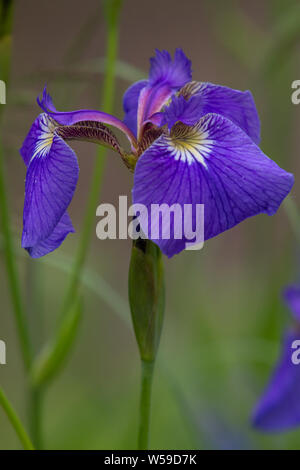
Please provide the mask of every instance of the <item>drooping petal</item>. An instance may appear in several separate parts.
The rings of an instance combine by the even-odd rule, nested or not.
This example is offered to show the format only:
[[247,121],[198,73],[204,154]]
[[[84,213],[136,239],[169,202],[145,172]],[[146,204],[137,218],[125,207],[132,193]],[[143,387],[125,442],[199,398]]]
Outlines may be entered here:
[[106,126],[96,121],[81,121],[71,126],[61,125],[57,125],[55,131],[56,134],[63,138],[63,140],[70,141],[75,140],[98,143],[102,145],[113,150],[121,155],[123,154],[123,150],[113,132]]
[[48,148],[48,144],[52,141],[54,126],[50,119],[43,113],[38,116],[32,125],[26,137],[20,150],[20,153],[26,166],[28,166],[32,158],[37,152],[40,147],[41,151]]
[[192,76],[191,63],[187,58],[181,49],[176,49],[173,61],[168,51],[160,51],[156,50],[156,56],[150,59],[151,64],[148,85],[141,90],[139,97],[137,119],[137,127],[138,139],[141,137],[143,129],[143,123],[149,119],[154,114],[160,111],[162,107],[168,100],[172,94],[181,88],[190,81]]
[[190,82],[179,92],[188,100],[191,96],[199,96],[201,99],[199,103],[199,118],[208,113],[212,113],[219,114],[229,119],[247,133],[256,144],[260,144],[260,122],[259,118],[253,97],[250,91],[241,91],[210,83]]
[[[51,131],[51,121],[48,116],[41,115],[41,128],[48,123],[49,124],[48,133],[44,131],[40,132],[37,136],[35,144],[32,148],[31,159],[25,151],[29,164],[26,177],[23,223],[22,248],[28,248],[33,247],[50,236],[62,217],[70,203],[74,193],[78,178],[79,169],[76,156],[74,152],[61,138]],[[27,150],[31,146],[26,146]]]
[[49,253],[53,251],[59,247],[69,233],[74,233],[75,231],[69,216],[67,212],[65,212],[61,219],[58,223],[49,237],[39,242],[35,245],[26,249],[32,258],[38,258],[44,256]]
[[[91,121],[108,124],[113,126],[121,130],[126,136],[130,142],[133,148],[137,147],[136,139],[131,130],[127,126],[126,124],[114,116],[101,111],[93,110],[80,110],[68,112],[60,112],[56,111],[52,103],[52,99],[44,88],[42,99],[38,98],[37,101],[42,110],[49,116],[53,118],[56,122],[62,125],[73,125],[79,122]],[[48,108],[50,102],[51,104],[51,109]]]
[[[177,124],[172,129],[170,136],[162,135],[147,149],[137,162],[134,179],[133,198],[134,203],[144,204],[150,213],[152,204],[166,204],[170,206],[179,203],[184,211],[184,204],[190,204],[194,209],[197,204],[204,204],[204,239],[206,240],[234,226],[246,218],[261,213],[274,214],[283,200],[291,189],[294,181],[293,176],[283,170],[263,153],[243,131],[229,120],[217,114],[207,114],[195,126],[191,127]],[[163,252],[169,257],[185,249],[186,240],[183,236],[182,240],[161,240],[157,241]],[[147,233],[146,226],[148,221],[139,216],[143,231]],[[193,227],[197,223],[193,218]]]
[[128,88],[125,93],[123,99],[123,107],[125,114],[123,121],[131,130],[136,137],[137,133],[137,115],[138,101],[141,90],[148,84],[148,80],[142,80],[135,83]]
[[294,341],[300,340],[300,333],[292,332],[288,332],[284,339],[281,356],[268,385],[253,414],[253,423],[255,427],[263,431],[272,432],[276,432],[285,431],[300,424],[300,365],[292,363],[292,355],[294,350],[293,345]]
[[296,320],[300,323],[300,286],[298,285],[291,285],[284,290],[283,295],[284,299],[286,303],[293,315]]

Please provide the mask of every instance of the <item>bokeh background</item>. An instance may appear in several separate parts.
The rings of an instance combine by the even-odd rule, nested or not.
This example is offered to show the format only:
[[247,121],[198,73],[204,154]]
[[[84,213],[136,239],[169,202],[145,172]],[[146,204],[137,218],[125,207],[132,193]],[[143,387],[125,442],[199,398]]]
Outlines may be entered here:
[[[279,353],[282,334],[291,317],[280,299],[283,286],[298,279],[299,263],[296,237],[283,206],[274,217],[258,216],[207,242],[201,251],[183,253],[170,260],[165,259],[167,292],[166,314],[153,389],[151,449],[300,449],[300,429],[280,434],[262,434],[252,428],[250,418],[253,407],[260,396]],[[296,203],[298,195],[300,106],[291,103],[291,82],[300,78],[299,60],[300,16],[298,0],[235,1],[231,0],[151,0],[124,0],[120,26],[120,41],[114,114],[122,118],[122,95],[131,82],[146,76],[150,57],[156,48],[171,50],[181,46],[192,62],[194,79],[222,84],[239,89],[250,89],[254,95],[262,123],[262,149],[286,170],[295,173],[296,183],[291,196]],[[96,150],[92,144],[74,144],[80,165],[80,180],[70,211],[77,233],[69,236],[60,249],[39,261],[32,260],[19,248],[21,235],[25,169],[18,150],[32,122],[39,112],[35,99],[46,82],[58,109],[98,108],[105,67],[106,28],[99,0],[31,1],[16,2],[13,33],[12,77],[1,131],[5,146],[7,180],[20,274],[28,309],[28,321],[37,352],[52,334],[58,321],[58,313],[80,233]],[[130,241],[99,241],[94,234],[83,280],[84,314],[75,346],[63,370],[46,392],[43,409],[44,447],[51,449],[135,449],[138,412],[140,365],[127,302],[127,276],[131,245]],[[28,391],[20,354],[2,255],[0,250],[0,336],[7,344],[7,365],[0,365],[0,383],[26,424]],[[104,179],[99,202],[117,203],[119,195],[131,194],[132,176],[115,154],[108,152]],[[19,443],[4,414],[0,409],[0,449],[20,448]]]

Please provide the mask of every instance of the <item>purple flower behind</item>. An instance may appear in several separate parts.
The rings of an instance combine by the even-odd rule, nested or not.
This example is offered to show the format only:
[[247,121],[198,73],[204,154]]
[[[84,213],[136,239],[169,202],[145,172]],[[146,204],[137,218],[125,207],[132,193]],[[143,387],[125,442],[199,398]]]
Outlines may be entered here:
[[283,295],[285,301],[288,307],[292,313],[295,319],[299,324],[300,326],[300,286],[298,285],[291,285],[284,290]]
[[[291,286],[284,290],[283,296],[297,322],[294,327],[285,333],[283,341],[281,354],[271,378],[264,392],[253,413],[253,424],[257,429],[267,432],[283,432],[295,427],[300,426],[300,364],[293,361],[293,354],[297,352],[297,357],[300,356],[297,351],[300,347],[300,317],[299,313],[300,299],[300,288],[296,286]],[[296,350],[294,344],[298,345]]]

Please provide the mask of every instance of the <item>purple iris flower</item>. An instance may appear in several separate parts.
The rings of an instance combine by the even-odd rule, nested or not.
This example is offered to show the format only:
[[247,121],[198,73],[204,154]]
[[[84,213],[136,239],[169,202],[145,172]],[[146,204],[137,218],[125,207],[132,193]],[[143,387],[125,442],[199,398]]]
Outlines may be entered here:
[[283,292],[284,299],[294,318],[294,326],[285,332],[282,347],[282,352],[271,378],[262,397],[254,410],[253,419],[253,423],[255,427],[263,431],[272,432],[280,432],[285,431],[300,425],[300,319],[300,286],[290,286]]
[[[123,104],[125,113],[123,121],[100,111],[86,110],[65,113],[57,112],[50,97],[45,90],[40,105],[44,112],[35,121],[21,149],[21,153],[27,167],[22,245],[35,258],[56,249],[73,228],[66,211],[72,199],[78,178],[78,166],[76,156],[66,141],[74,139],[86,140],[103,144],[118,152],[125,163],[134,173],[133,202],[147,208],[149,214],[153,204],[179,205],[183,211],[186,204],[194,208],[198,204],[204,204],[204,241],[232,227],[248,217],[261,213],[274,214],[291,189],[294,181],[293,176],[283,170],[259,149],[260,133],[260,123],[252,95],[249,91],[243,92],[217,85],[192,81],[191,63],[180,49],[176,49],[173,60],[167,51],[157,51],[151,62],[149,78],[134,84],[125,92]],[[177,232],[176,221],[172,219],[169,239],[155,238],[148,229],[148,216],[144,213],[137,213],[142,231],[159,245],[164,254],[170,257],[184,249],[187,243],[192,243],[184,235],[179,239],[171,235]],[[130,152],[124,151],[115,136],[105,124],[115,127],[124,132],[130,143]],[[196,227],[196,211],[191,211],[191,226]],[[161,226],[161,220],[158,212],[158,218],[151,221],[151,226]]]

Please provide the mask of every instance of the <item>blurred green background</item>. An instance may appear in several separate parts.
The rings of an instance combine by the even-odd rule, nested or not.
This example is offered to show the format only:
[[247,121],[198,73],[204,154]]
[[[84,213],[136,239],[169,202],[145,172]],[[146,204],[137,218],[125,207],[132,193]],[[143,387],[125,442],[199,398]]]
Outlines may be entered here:
[[[296,237],[283,206],[273,218],[263,215],[250,219],[206,243],[201,251],[184,252],[170,260],[165,259],[167,298],[165,321],[153,389],[151,449],[300,449],[300,430],[279,434],[262,434],[251,428],[250,417],[253,407],[260,396],[279,353],[282,333],[290,318],[281,300],[282,286],[298,279],[299,262]],[[300,107],[291,103],[291,83],[300,77],[299,61],[300,45],[300,10],[298,0],[234,1],[200,0],[172,0],[145,2],[138,0],[124,0],[120,25],[120,41],[114,114],[122,118],[122,95],[131,82],[147,75],[150,57],[156,48],[170,50],[181,47],[193,63],[193,78],[252,91],[261,118],[263,151],[286,170],[295,173],[296,182],[291,197],[297,202],[298,193]],[[77,233],[69,236],[60,249],[40,260],[32,260],[19,248],[21,235],[25,169],[18,150],[31,124],[39,112],[35,99],[46,83],[58,109],[98,108],[105,63],[106,30],[99,0],[31,1],[16,2],[13,32],[13,49],[11,81],[1,132],[4,140],[7,178],[19,269],[28,309],[28,321],[37,352],[54,331],[63,294],[68,282],[68,271],[78,243],[96,150],[95,146],[77,143],[73,146],[79,158],[80,180],[69,211]],[[99,241],[94,234],[83,282],[84,314],[75,346],[63,371],[47,390],[43,408],[44,447],[51,449],[135,449],[138,412],[140,366],[137,348],[130,321],[127,297],[127,280],[131,243],[123,240]],[[26,424],[28,391],[23,369],[2,256],[0,250],[0,339],[5,340],[7,348],[7,365],[0,365],[0,383]],[[131,194],[132,176],[114,153],[108,153],[100,202],[117,203],[119,195]],[[0,409],[0,449],[20,448],[19,443],[4,413]]]

